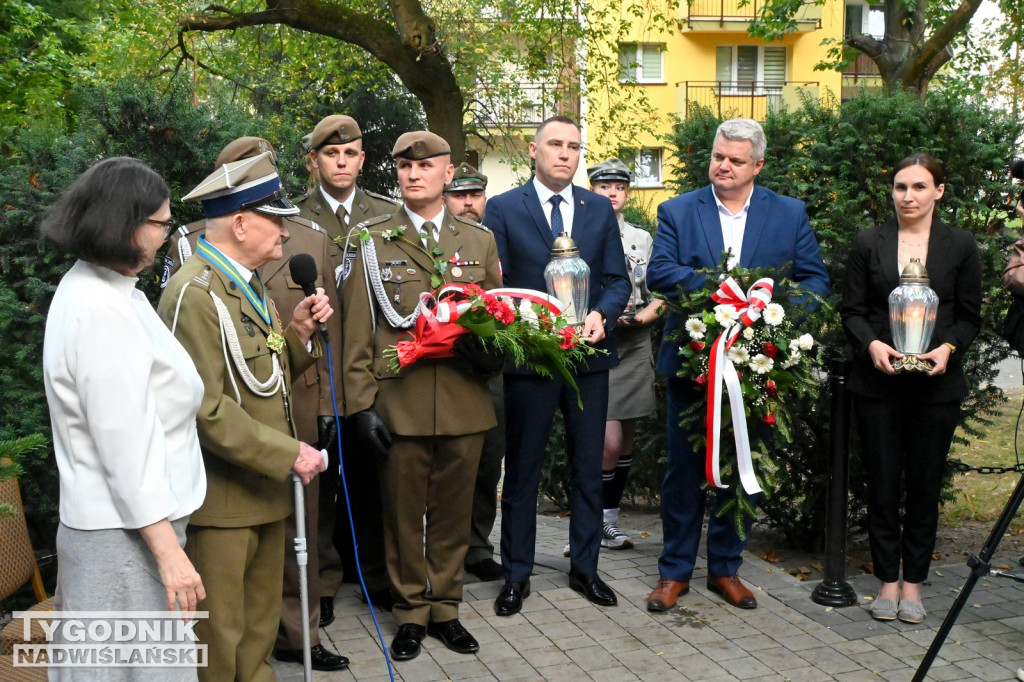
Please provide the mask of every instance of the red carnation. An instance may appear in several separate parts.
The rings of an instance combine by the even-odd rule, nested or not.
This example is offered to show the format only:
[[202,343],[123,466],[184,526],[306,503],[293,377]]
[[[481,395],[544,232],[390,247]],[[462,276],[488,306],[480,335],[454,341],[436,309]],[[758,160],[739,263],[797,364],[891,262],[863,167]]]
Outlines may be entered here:
[[692,341],[689,345],[694,351],[699,352],[703,350],[705,346],[705,342],[701,341]]
[[765,389],[768,394],[773,396],[778,393],[778,389],[775,381],[770,379],[765,382]]
[[695,381],[698,385],[703,386],[706,382],[707,378],[705,374],[702,374],[697,377],[696,377]]
[[763,343],[763,353],[769,358],[775,358],[778,352],[778,347],[773,344],[769,342]]
[[771,425],[775,425],[776,421],[775,417],[772,413],[768,413],[768,414],[764,416],[762,420],[764,424]]
[[564,351],[575,347],[578,343],[577,335],[573,327],[567,326],[560,330],[562,338],[560,346]]

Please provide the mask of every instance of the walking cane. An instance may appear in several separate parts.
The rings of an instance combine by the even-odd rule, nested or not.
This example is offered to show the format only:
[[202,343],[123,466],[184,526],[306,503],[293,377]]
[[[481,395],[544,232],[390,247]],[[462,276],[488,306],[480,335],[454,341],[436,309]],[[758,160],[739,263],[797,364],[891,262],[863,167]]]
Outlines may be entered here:
[[312,673],[308,595],[307,556],[305,519],[304,487],[300,476],[293,472],[292,477],[294,487],[296,536],[294,540],[294,545],[299,574],[302,633],[302,643],[304,674],[304,682],[312,682]]

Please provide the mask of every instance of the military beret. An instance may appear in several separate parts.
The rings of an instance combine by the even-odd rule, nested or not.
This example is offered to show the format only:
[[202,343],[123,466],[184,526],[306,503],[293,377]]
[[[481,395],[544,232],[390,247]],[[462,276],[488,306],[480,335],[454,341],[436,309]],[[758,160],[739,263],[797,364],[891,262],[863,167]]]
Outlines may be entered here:
[[259,137],[248,136],[239,138],[226,145],[217,158],[215,164],[215,168],[228,163],[257,156],[264,153],[269,152],[271,161],[276,165],[277,161],[272,145],[266,140]]
[[301,211],[287,199],[275,165],[271,160],[271,152],[266,152],[255,157],[227,163],[220,166],[187,195],[183,197],[184,201],[201,200],[205,216],[209,218],[227,215],[237,211],[250,210],[274,216],[285,216],[298,215]]
[[420,160],[451,153],[450,145],[441,137],[428,131],[413,131],[402,134],[398,139],[393,147],[392,156],[396,158],[402,158],[414,160]]
[[463,163],[456,167],[452,181],[444,189],[445,193],[452,192],[485,190],[487,183],[487,176],[481,173],[471,165],[467,163]]
[[623,182],[627,184],[631,183],[632,175],[628,167],[621,160],[613,158],[589,167],[587,170],[589,180],[591,184],[603,181],[619,182]]
[[316,125],[310,137],[310,150],[315,150],[327,144],[344,144],[360,139],[362,135],[358,124],[352,117],[345,115],[332,115],[324,118]]

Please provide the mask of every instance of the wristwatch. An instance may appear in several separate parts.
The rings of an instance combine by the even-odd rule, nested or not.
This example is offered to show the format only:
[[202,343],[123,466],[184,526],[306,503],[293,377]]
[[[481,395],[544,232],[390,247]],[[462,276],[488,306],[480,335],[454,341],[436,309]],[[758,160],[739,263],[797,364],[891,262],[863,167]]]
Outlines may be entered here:
[[592,312],[598,312],[601,317],[602,321],[602,325],[606,325],[607,323],[607,317],[605,313],[602,309],[598,308],[594,308]]
[[952,354],[956,352],[957,348],[955,345],[949,342],[946,342],[942,344],[950,349],[950,353]]

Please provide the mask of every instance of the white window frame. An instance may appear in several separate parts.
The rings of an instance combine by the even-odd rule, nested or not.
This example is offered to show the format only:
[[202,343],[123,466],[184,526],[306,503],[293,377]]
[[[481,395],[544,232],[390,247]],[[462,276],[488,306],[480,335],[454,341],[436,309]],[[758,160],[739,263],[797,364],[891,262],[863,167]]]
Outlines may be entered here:
[[[854,5],[863,7],[861,24],[860,29],[860,35],[869,36],[876,39],[881,40],[884,36],[885,8],[883,3],[879,2],[869,2],[852,0],[848,0],[845,4],[845,8]],[[845,30],[845,20],[844,22],[844,32]]]
[[[625,83],[656,84],[665,84],[664,51],[664,44],[658,43],[619,43],[619,57],[620,65],[619,82]],[[645,52],[655,51],[658,55],[659,71],[657,77],[643,77],[643,59]],[[628,49],[632,47],[632,55],[627,55]],[[623,65],[624,60],[628,56],[630,60]]]
[[[633,152],[632,164],[634,179],[632,185],[633,188],[644,189],[654,188],[659,189],[663,187],[663,174],[664,152],[663,148],[657,147],[643,147]],[[643,167],[641,163],[641,156],[646,152],[652,155],[652,165],[657,175],[647,174],[642,172]]]
[[[788,81],[789,51],[785,46],[769,45],[746,45],[735,44],[716,46],[720,48],[731,48],[730,77],[727,85],[719,87],[719,94],[727,96],[752,94],[758,96],[780,94],[781,86],[768,89],[764,87],[765,77],[764,79],[765,48],[776,48],[784,50],[784,60],[786,67],[786,72],[782,80],[783,84]],[[757,51],[757,66],[754,81],[760,85],[752,92],[750,88],[742,86],[737,77],[738,65],[738,52],[740,47],[755,47]],[[716,82],[721,82],[717,77],[718,66],[716,53]]]

